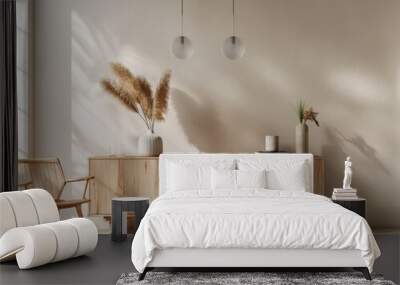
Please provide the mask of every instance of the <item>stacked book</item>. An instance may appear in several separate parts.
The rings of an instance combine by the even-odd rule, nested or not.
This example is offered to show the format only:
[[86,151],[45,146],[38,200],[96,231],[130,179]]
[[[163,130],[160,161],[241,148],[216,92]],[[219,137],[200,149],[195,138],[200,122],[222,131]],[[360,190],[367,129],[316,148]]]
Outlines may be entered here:
[[332,195],[332,199],[335,200],[353,200],[358,199],[357,192],[357,190],[355,189],[350,189],[334,188],[333,194]]

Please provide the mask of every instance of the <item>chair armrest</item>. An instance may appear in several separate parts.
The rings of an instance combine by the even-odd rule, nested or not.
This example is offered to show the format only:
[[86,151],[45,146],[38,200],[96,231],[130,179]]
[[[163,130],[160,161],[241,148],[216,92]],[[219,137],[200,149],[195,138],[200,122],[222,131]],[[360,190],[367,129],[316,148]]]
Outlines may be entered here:
[[82,181],[88,181],[95,178],[93,177],[95,176],[86,176],[84,177],[79,177],[67,179],[66,178],[65,183],[77,182]]
[[24,187],[22,188],[26,189],[34,183],[31,181],[25,181],[27,182],[22,182],[17,184],[18,187]]

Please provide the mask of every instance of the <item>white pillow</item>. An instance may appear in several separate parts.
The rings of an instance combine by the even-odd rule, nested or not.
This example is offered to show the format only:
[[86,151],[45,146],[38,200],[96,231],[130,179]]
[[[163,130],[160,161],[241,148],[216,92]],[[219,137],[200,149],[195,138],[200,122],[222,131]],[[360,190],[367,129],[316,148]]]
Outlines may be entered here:
[[211,179],[212,183],[212,188],[213,190],[224,189],[228,189],[232,190],[236,189],[236,170],[222,169],[218,169],[212,168],[212,172],[211,170],[212,175]]
[[206,166],[202,166],[184,165],[172,163],[169,166],[168,174],[169,176],[167,181],[168,185],[167,186],[168,190],[175,191],[193,190],[211,189],[211,168]]
[[284,169],[273,169],[267,172],[267,176],[268,186],[269,189],[278,190],[302,191],[306,191],[308,182],[307,184],[306,170],[305,163],[300,163],[302,164],[297,164],[290,168]]
[[266,188],[274,190],[305,191],[312,188],[309,185],[313,182],[309,180],[309,172],[310,170],[306,161],[302,160],[288,160],[244,159],[240,159],[238,162],[238,169],[243,170],[266,169],[267,182],[267,186]]
[[236,161],[232,159],[220,159],[216,160],[204,159],[196,159],[194,160],[189,158],[187,159],[176,159],[168,161],[166,167],[166,187],[167,191],[199,190],[211,190],[211,168],[220,169],[235,169]]
[[211,172],[212,178],[212,189],[215,190],[224,189],[235,190],[243,188],[266,188],[267,183],[266,179],[267,179],[265,170],[239,170],[217,169],[213,168]]
[[266,188],[267,186],[267,175],[266,177],[267,172],[264,168],[263,170],[236,170],[237,182],[237,188]]

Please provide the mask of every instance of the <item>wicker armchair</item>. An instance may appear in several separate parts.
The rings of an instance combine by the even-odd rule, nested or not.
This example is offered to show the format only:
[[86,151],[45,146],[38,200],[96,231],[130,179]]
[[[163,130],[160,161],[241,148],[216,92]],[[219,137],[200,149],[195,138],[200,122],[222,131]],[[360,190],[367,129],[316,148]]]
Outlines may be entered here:
[[[24,180],[17,184],[24,189],[31,188],[39,188],[46,189],[52,195],[56,202],[58,209],[71,208],[75,208],[78,216],[83,217],[81,204],[89,203],[90,199],[86,198],[86,194],[90,180],[94,179],[94,176],[88,176],[72,178],[66,178],[64,174],[62,166],[58,158],[52,158],[48,159],[23,159],[19,160],[19,168],[23,171],[28,171],[30,179],[26,178],[27,174],[24,175]],[[85,188],[81,199],[67,200],[62,200],[61,197],[66,185],[75,182],[85,182]]]

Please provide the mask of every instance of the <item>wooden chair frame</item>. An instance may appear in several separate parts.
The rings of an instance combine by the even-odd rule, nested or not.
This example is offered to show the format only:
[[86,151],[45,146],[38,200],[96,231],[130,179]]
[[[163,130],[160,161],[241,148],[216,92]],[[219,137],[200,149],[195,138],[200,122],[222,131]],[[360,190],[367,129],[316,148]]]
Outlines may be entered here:
[[[49,158],[45,159],[20,159],[18,163],[25,164],[33,164],[37,163],[44,164],[55,164],[63,180],[62,184],[55,198],[55,201],[57,205],[58,209],[75,208],[78,216],[83,217],[82,209],[81,205],[90,202],[90,199],[87,199],[86,196],[87,191],[90,181],[94,179],[94,176],[86,176],[70,178],[66,179],[60,160],[57,158]],[[67,184],[77,182],[82,182],[85,181],[85,186],[83,194],[81,199],[77,200],[62,200],[61,197],[65,188]],[[33,180],[18,184],[18,186],[23,187],[25,190],[35,184]],[[30,169],[28,166],[29,171],[30,173]]]

